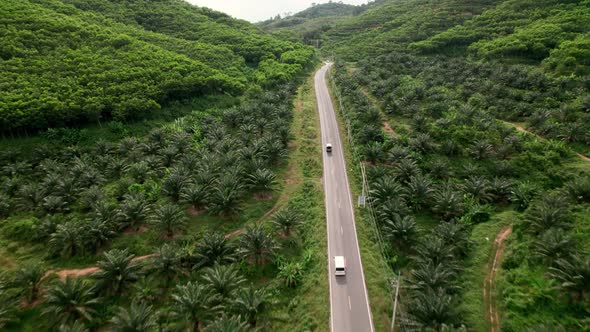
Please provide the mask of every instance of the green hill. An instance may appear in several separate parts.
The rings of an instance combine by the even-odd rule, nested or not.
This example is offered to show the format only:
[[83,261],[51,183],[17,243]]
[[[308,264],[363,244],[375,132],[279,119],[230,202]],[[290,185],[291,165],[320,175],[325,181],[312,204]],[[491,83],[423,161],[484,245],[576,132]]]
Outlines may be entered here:
[[315,5],[305,10],[290,16],[282,18],[278,16],[272,19],[262,22],[258,24],[263,30],[271,32],[285,39],[300,40],[308,44],[316,45],[324,32],[334,27],[337,23],[342,22],[365,11],[369,8],[384,1],[380,0],[372,3],[356,6],[340,3],[332,2]]
[[239,95],[252,83],[265,87],[290,80],[311,58],[313,52],[299,44],[282,41],[265,34],[249,23],[233,19],[224,14],[192,6],[182,1],[108,1],[8,0],[0,4],[0,25],[7,27],[0,32],[0,131],[33,130],[77,124],[102,118],[133,119],[170,101],[201,95],[225,93]]

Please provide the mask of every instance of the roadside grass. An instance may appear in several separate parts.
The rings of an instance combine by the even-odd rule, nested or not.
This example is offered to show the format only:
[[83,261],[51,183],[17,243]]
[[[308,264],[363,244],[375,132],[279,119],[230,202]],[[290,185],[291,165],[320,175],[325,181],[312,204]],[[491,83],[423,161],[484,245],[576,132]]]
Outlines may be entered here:
[[353,199],[355,218],[355,222],[360,250],[363,269],[375,331],[386,331],[390,329],[393,305],[391,281],[394,275],[387,265],[385,258],[381,255],[381,251],[372,221],[367,209],[358,207],[355,203],[357,198],[362,192],[362,183],[360,167],[356,162],[353,156],[352,147],[348,140],[344,122],[339,107],[339,103],[336,99],[332,90],[332,86],[328,75],[327,79],[333,105],[336,112],[337,121],[339,122],[340,136],[342,140],[346,163]]
[[[290,174],[286,179],[285,187],[277,203],[286,204],[299,212],[303,222],[299,227],[298,232],[299,240],[295,247],[304,246],[300,248],[287,248],[283,254],[287,260],[298,260],[302,257],[290,257],[298,251],[303,251],[303,256],[310,255],[310,261],[306,264],[301,284],[294,288],[289,288],[283,285],[278,288],[280,292],[281,304],[274,313],[278,319],[273,321],[271,331],[328,331],[330,312],[327,261],[326,227],[324,201],[320,178],[322,170],[321,165],[321,145],[319,135],[319,123],[312,74],[299,89],[295,100],[294,117],[291,129],[293,136],[289,160],[290,168]],[[289,239],[283,239],[284,244],[289,245]]]
[[[484,319],[485,315],[485,310],[483,292],[483,288],[484,280],[488,271],[486,268],[492,253],[493,246],[497,233],[504,227],[514,222],[518,215],[518,213],[512,210],[507,210],[494,215],[489,221],[475,225],[472,230],[470,238],[472,245],[470,253],[466,259],[464,271],[462,275],[463,279],[462,285],[463,289],[463,301],[459,309],[464,315],[467,325],[475,331],[485,331],[489,330],[489,323]],[[500,269],[497,273],[502,273]]]

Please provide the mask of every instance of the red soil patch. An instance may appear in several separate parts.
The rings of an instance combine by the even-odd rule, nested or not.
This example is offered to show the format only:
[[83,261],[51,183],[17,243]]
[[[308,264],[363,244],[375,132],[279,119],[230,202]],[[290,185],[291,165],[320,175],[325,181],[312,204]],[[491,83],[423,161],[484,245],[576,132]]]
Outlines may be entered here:
[[[41,280],[43,280],[52,274],[56,274],[62,281],[68,277],[78,277],[87,276],[95,273],[101,271],[97,266],[90,267],[81,269],[67,269],[56,271],[53,270],[47,271]],[[132,259],[133,262],[137,261],[141,261],[157,255],[156,253],[147,255],[136,257]]]
[[395,131],[386,120],[385,122],[384,120],[383,124],[383,128],[385,132],[392,135],[393,136],[397,136],[397,133]]
[[484,286],[483,291],[485,311],[485,318],[490,324],[490,332],[496,332],[500,331],[500,317],[496,306],[496,302],[494,298],[494,282],[503,256],[504,242],[511,233],[512,231],[512,226],[508,226],[500,230],[494,242],[493,246],[492,255],[490,256],[490,260],[486,266],[486,270],[489,271],[484,279]]
[[127,235],[126,236],[130,235],[134,235],[141,234],[146,232],[148,228],[146,226],[142,225],[137,229],[135,229],[131,227],[123,231],[123,235]]
[[196,216],[200,215],[206,211],[204,209],[198,210],[197,210],[193,207],[191,206],[187,208],[187,213],[191,216]]

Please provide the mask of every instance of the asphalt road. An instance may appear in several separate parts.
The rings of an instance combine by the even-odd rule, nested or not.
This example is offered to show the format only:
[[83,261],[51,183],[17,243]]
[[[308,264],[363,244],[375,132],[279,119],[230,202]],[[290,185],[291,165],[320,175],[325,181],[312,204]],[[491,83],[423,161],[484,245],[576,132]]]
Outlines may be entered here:
[[[331,319],[331,331],[338,332],[344,331],[363,332],[374,332],[356,233],[353,204],[346,171],[346,166],[337,121],[325,78],[331,64],[327,63],[315,74],[315,89],[320,117],[323,152],[323,181],[324,185],[327,225]],[[346,261],[346,275],[335,277],[334,256],[344,256]],[[333,152],[328,154],[324,146],[329,143],[333,144]]]

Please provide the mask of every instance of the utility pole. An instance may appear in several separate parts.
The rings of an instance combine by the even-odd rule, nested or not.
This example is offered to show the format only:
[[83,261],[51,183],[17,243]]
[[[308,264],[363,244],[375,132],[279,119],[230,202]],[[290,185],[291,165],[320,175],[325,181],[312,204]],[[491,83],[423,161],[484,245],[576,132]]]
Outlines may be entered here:
[[398,273],[398,277],[396,281],[396,288],[394,304],[392,316],[391,332],[394,332],[395,326],[396,312],[398,299],[399,287],[401,279],[401,273]]

